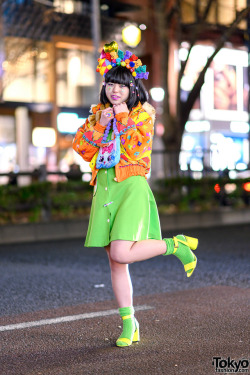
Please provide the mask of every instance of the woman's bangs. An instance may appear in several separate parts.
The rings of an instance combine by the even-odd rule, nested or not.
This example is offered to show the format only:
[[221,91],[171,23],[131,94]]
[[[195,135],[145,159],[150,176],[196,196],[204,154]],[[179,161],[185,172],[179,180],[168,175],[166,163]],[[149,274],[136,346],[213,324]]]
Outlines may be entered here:
[[127,70],[127,68],[119,67],[118,67],[111,69],[105,76],[105,81],[106,83],[110,82],[120,84],[125,85],[128,87],[130,86],[130,82],[132,77],[130,71]]

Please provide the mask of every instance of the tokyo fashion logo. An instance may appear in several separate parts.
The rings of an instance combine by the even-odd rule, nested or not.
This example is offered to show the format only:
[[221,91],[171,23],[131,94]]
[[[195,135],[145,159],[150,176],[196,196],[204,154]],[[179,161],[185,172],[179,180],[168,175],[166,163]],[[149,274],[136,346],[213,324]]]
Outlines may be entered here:
[[249,371],[249,360],[244,358],[245,359],[236,360],[229,358],[231,357],[224,358],[217,356],[218,357],[213,357],[212,365],[213,363],[215,370],[215,372],[220,373],[248,373]]

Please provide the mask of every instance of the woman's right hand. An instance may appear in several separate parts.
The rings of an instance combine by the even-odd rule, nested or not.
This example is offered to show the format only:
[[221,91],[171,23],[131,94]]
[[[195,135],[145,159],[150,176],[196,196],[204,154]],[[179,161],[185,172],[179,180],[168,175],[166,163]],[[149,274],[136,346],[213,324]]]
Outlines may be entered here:
[[107,126],[110,121],[111,120],[115,117],[114,116],[113,108],[109,107],[109,108],[104,109],[101,114],[101,117],[99,123],[103,126]]

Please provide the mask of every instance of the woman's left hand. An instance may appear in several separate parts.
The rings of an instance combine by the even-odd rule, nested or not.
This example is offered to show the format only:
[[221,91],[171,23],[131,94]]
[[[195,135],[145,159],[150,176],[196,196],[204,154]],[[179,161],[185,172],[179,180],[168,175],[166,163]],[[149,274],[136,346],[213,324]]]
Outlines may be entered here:
[[129,111],[126,103],[124,102],[116,105],[113,105],[113,107],[115,114],[116,114],[120,113],[125,112],[129,113]]

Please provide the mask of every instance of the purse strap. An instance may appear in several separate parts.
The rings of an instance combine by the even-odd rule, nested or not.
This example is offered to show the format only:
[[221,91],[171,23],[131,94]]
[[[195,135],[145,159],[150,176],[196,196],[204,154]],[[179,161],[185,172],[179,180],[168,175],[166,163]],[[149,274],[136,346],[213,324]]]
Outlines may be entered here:
[[[107,140],[110,129],[112,125],[112,121],[111,119],[106,127],[103,138],[102,143],[105,143]],[[116,123],[116,118],[114,118],[113,121],[113,129],[116,136],[119,136],[119,134]]]

